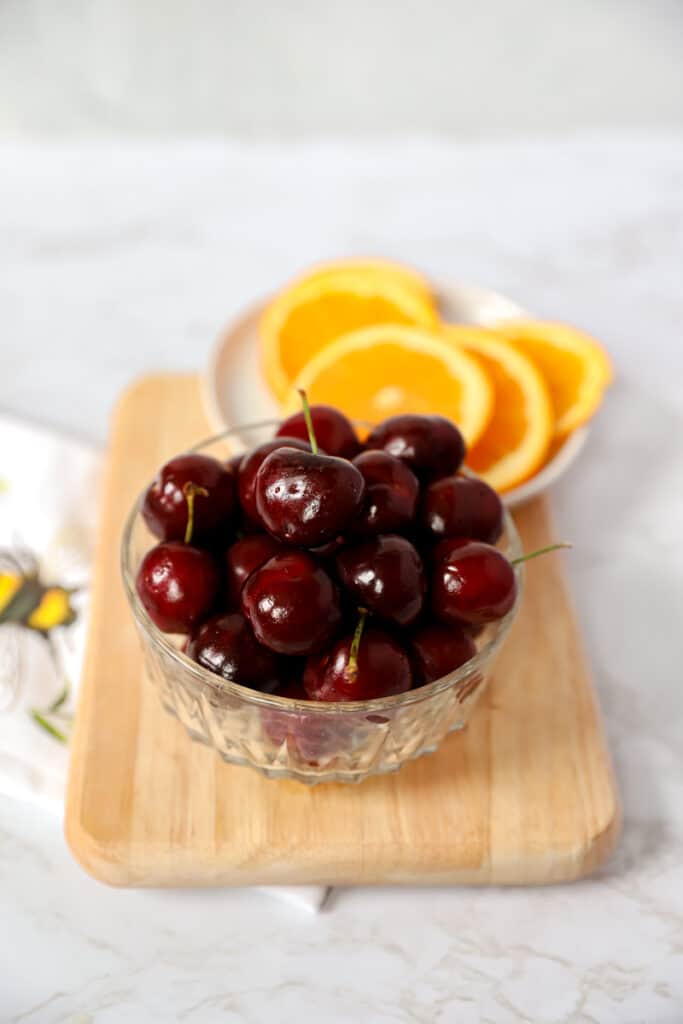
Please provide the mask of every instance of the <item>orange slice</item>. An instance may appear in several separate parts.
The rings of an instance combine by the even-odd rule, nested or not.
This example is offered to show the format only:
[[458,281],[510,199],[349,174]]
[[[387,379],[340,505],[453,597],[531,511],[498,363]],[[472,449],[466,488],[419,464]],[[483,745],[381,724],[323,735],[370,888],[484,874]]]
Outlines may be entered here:
[[600,405],[604,392],[612,378],[612,369],[609,358],[604,350],[593,338],[570,326],[558,323],[521,320],[501,322],[495,325],[495,332],[503,336],[532,361],[545,378],[553,405],[555,418],[555,433],[563,437],[588,420]]
[[300,397],[296,389],[305,389],[312,403],[327,403],[340,407],[353,419],[375,423],[389,416],[406,412],[441,414],[457,422],[468,444],[482,436],[492,411],[492,389],[487,375],[478,362],[460,347],[449,343],[437,332],[391,324],[382,324],[349,333],[321,350],[300,372],[285,406],[285,413],[300,408]]
[[385,323],[431,327],[437,324],[437,311],[431,300],[387,276],[340,271],[325,273],[288,289],[275,298],[265,310],[260,323],[264,372],[273,391],[280,400],[285,399],[293,381],[304,366],[331,342],[355,329],[371,325]]
[[368,276],[377,276],[389,278],[414,292],[430,303],[434,301],[434,291],[428,279],[412,268],[387,259],[367,257],[369,258],[345,258],[333,261],[319,262],[294,280],[294,287],[311,280],[341,273]]
[[467,455],[467,465],[497,490],[502,492],[510,489],[532,476],[545,461],[554,431],[554,413],[548,389],[541,374],[530,360],[507,341],[499,338],[489,330],[459,325],[444,326],[445,337],[452,343],[456,343],[479,362],[488,375],[493,387],[493,412],[486,428]]

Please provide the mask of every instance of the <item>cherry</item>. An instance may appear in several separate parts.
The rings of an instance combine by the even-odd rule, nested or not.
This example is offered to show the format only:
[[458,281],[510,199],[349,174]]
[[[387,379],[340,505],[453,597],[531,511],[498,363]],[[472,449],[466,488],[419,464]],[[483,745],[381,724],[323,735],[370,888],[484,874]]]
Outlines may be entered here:
[[256,476],[264,460],[274,451],[285,446],[299,450],[310,452],[310,443],[294,438],[284,438],[280,437],[269,440],[256,447],[242,457],[238,470],[237,481],[237,486],[239,498],[244,514],[253,523],[260,523],[259,517],[256,506],[255,485]]
[[[313,712],[298,712],[265,707],[260,713],[264,732],[273,743],[279,746],[286,742],[289,755],[309,765],[318,765],[323,759],[327,761],[349,749],[356,722],[352,716],[340,714],[322,714]],[[297,701],[311,701],[299,679],[284,685],[276,692],[278,696]]]
[[[315,435],[319,445],[327,454],[352,460],[361,449],[356,433],[349,419],[336,408],[323,404],[310,405],[310,415]],[[277,431],[277,436],[295,437],[305,440],[309,439],[308,429],[305,412],[300,411],[284,420]]]
[[346,714],[324,714],[314,713],[300,713],[290,725],[288,740],[288,748],[298,760],[315,767],[322,762],[328,763],[336,757],[346,754],[353,749],[353,737],[358,728],[354,716]]
[[232,523],[236,504],[234,474],[216,459],[197,453],[190,453],[173,458],[163,466],[148,489],[143,502],[142,513],[151,532],[163,540],[182,540],[202,543],[228,531]]
[[407,691],[412,687],[412,676],[409,658],[396,640],[383,630],[373,627],[364,628],[364,613],[355,632],[342,637],[328,650],[321,654],[309,658],[305,669],[303,682],[310,699],[320,701],[346,701],[367,700],[389,696]]
[[422,561],[414,545],[404,538],[396,535],[387,534],[344,548],[337,556],[336,563],[341,582],[359,603],[383,619],[400,626],[410,626],[418,617],[422,609],[426,588],[425,575]]
[[229,547],[225,555],[227,595],[231,607],[239,607],[242,587],[247,578],[268,560],[283,549],[281,545],[273,538],[267,534],[261,533],[255,533],[242,538]]
[[274,556],[249,577],[242,588],[241,602],[244,613],[249,620],[258,640],[273,650],[286,655],[306,655],[320,649],[331,640],[341,621],[341,613],[337,588],[329,576],[312,556],[304,552],[292,551]]
[[265,459],[256,476],[256,506],[259,517],[269,531],[283,542],[313,548],[324,545],[338,537],[359,511],[363,497],[365,485],[362,475],[357,468],[345,459],[320,453],[305,392],[301,391],[303,412],[309,435],[311,452],[300,452],[288,447],[273,452]]
[[503,526],[503,505],[496,491],[482,480],[464,476],[453,476],[443,478],[429,485],[424,491],[421,510],[421,519],[424,526],[434,538],[455,537],[477,539],[493,544],[500,538]]
[[[268,708],[261,711],[261,719],[263,730],[270,741],[278,746],[287,741],[288,736],[293,732],[299,717],[293,711]],[[276,692],[277,696],[298,701],[305,701],[309,700],[308,696],[300,679],[285,682]]]
[[503,554],[490,545],[479,541],[463,539],[446,539],[439,543],[434,552],[434,570],[432,578],[432,607],[436,617],[446,623],[470,623],[477,625],[500,619],[513,607],[517,592],[517,585],[513,566]]
[[299,676],[285,681],[277,690],[277,696],[297,701],[308,701],[309,697],[303,685],[301,677],[305,663],[305,659],[300,667]]
[[367,439],[365,446],[367,450],[378,449],[383,450],[405,462],[421,479],[434,479],[455,473],[460,467],[465,457],[465,445],[461,433],[453,423],[441,416],[428,416],[412,414],[403,414],[388,418],[373,429]]
[[240,452],[230,457],[225,463],[226,469],[233,474],[235,482],[235,487],[237,496],[234,523],[236,535],[239,536],[250,534],[262,530],[262,526],[249,518],[245,512],[239,499],[238,483],[240,466],[245,456],[245,452]]
[[322,545],[310,549],[311,553],[324,561],[328,560],[340,550],[344,546],[345,540],[343,536],[338,536]]
[[441,678],[454,671],[473,657],[477,650],[471,634],[466,628],[455,625],[448,626],[431,622],[418,628],[411,636],[411,643],[416,681],[418,685],[423,685]]
[[209,613],[218,593],[220,580],[216,564],[208,552],[180,542],[173,541],[158,544],[145,554],[138,570],[136,588],[141,601],[151,618],[162,631],[170,633],[189,633]]
[[407,465],[399,459],[383,451],[365,451],[352,461],[365,479],[365,494],[361,511],[352,524],[352,532],[365,536],[374,536],[380,533],[397,532],[409,526],[414,519],[419,492],[419,482]]
[[283,542],[308,547],[318,547],[326,544],[341,534],[360,509],[364,491],[363,477],[357,468],[346,460],[330,456],[298,451],[288,447],[273,452],[264,461],[256,477],[256,504],[259,517],[269,532]]
[[188,646],[188,655],[203,667],[227,680],[264,692],[273,692],[280,684],[279,660],[274,653],[258,643],[248,622],[240,612],[218,614],[203,623],[193,635]]

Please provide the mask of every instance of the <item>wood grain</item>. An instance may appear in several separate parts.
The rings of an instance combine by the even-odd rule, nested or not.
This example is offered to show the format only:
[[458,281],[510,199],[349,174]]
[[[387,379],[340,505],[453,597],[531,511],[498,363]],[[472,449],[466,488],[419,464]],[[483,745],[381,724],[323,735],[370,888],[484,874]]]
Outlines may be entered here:
[[[364,884],[398,883],[537,884],[575,879],[595,869],[611,851],[619,831],[618,802],[595,697],[561,570],[561,557],[550,556],[529,566],[522,608],[495,668],[491,684],[464,733],[452,735],[437,752],[406,765],[398,774],[372,779],[358,786],[336,784],[309,788],[297,783],[268,781],[250,769],[225,765],[208,749],[190,741],[181,726],[160,707],[155,690],[145,683],[138,640],[119,577],[119,542],[123,521],[132,501],[162,461],[210,433],[202,410],[196,377],[158,375],[142,379],[122,398],[114,417],[94,577],[91,622],[72,754],[65,823],[66,838],[76,858],[94,877],[115,885],[235,885],[287,883]],[[553,538],[548,504],[537,499],[516,516],[527,551]]]

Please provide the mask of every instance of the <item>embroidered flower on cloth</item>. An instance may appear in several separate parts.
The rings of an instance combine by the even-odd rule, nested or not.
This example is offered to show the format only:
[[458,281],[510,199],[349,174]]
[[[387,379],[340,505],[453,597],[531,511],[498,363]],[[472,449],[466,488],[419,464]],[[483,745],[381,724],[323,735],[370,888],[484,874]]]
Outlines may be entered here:
[[84,643],[96,505],[94,500],[101,456],[88,446],[9,418],[0,417],[0,792],[61,808],[67,767],[67,747]]

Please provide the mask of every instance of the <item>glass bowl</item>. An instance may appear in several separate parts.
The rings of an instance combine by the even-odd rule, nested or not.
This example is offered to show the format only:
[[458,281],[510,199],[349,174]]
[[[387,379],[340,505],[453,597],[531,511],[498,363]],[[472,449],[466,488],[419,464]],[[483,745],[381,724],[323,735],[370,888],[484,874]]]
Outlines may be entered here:
[[[269,778],[292,779],[308,784],[324,782],[360,782],[372,775],[396,771],[407,761],[436,750],[447,734],[463,728],[486,685],[493,660],[508,632],[518,607],[523,578],[523,565],[515,568],[519,590],[515,605],[503,619],[486,627],[477,639],[477,654],[464,666],[435,682],[399,695],[360,702],[326,703],[296,700],[265,694],[226,680],[204,669],[181,652],[183,637],[164,634],[155,626],[138,598],[135,583],[138,564],[148,549],[157,542],[148,529],[141,514],[144,491],[135,503],[126,522],[122,538],[121,561],[124,586],[141,639],[147,679],[157,688],[163,707],[180,720],[191,738],[212,747],[227,763],[250,766]],[[223,459],[273,437],[278,421],[267,421],[228,431],[201,443],[191,449]],[[521,555],[520,539],[510,516],[506,510],[503,535],[498,546],[511,559]]]

